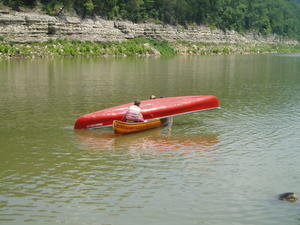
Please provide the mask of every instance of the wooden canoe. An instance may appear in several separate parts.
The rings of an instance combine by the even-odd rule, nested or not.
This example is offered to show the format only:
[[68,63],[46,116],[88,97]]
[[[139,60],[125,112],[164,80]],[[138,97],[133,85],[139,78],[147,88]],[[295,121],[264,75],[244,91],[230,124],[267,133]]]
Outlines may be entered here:
[[164,120],[160,119],[156,120],[155,120],[144,122],[134,123],[130,123],[117,120],[114,120],[113,123],[113,129],[116,134],[128,134],[143,131],[159,127],[163,126],[167,123]]

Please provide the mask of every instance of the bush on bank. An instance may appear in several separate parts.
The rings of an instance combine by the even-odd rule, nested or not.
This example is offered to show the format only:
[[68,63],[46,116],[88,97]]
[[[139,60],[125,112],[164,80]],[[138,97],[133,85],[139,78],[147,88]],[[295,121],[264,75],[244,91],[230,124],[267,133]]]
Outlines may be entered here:
[[115,56],[143,56],[160,55],[164,56],[185,55],[216,55],[239,54],[275,53],[287,53],[300,52],[300,45],[276,44],[253,44],[207,43],[192,43],[181,41],[174,42],[158,41],[141,38],[137,38],[121,42],[115,42],[99,43],[84,41],[73,41],[65,39],[55,40],[51,40],[41,43],[16,43],[6,42],[4,38],[0,37],[0,58],[20,58],[49,57],[92,57]]

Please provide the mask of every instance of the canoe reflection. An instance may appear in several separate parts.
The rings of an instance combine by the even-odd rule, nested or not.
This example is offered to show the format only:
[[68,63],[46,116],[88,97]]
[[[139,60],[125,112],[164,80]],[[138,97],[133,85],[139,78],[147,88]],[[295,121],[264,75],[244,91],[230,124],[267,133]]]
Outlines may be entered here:
[[214,151],[217,147],[217,143],[219,143],[218,136],[217,134],[211,134],[188,136],[171,136],[170,131],[167,131],[168,135],[165,135],[166,131],[164,127],[151,130],[147,131],[133,134],[129,135],[119,136],[115,135],[111,129],[102,130],[83,130],[75,131],[76,138],[80,147],[81,148],[88,151],[95,151],[128,150],[132,152],[138,151],[140,153],[156,153],[180,151],[205,152]]
[[114,144],[116,136],[112,131],[113,130],[104,129],[101,129],[97,130],[75,130],[76,141],[77,139],[79,146],[79,147],[85,150],[92,151],[100,151],[113,150],[114,148]]

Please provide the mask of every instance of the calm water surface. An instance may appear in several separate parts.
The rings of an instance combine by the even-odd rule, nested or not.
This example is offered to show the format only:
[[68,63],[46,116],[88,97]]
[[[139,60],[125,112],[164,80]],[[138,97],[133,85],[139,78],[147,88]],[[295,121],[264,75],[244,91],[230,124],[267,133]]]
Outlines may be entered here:
[[[205,57],[146,58],[104,59],[49,59],[0,61],[0,225],[24,224],[113,225],[138,225],[142,224],[175,225],[241,225],[300,225],[300,202],[292,203],[277,200],[277,194],[290,191],[300,193],[300,55],[286,55],[215,56]],[[115,137],[111,129],[73,131],[73,125],[77,117],[90,112],[140,99],[147,99],[152,94],[160,96],[201,95],[215,95],[220,99],[221,109],[175,117],[170,132],[160,128],[136,134]]]

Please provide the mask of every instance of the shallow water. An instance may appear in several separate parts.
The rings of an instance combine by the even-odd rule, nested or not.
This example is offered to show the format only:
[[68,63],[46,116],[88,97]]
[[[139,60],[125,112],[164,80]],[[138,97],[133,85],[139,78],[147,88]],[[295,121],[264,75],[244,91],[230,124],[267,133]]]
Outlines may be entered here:
[[[300,195],[300,150],[300,54],[280,55],[212,56],[161,58],[53,59],[21,60],[0,61],[0,195],[0,224],[6,225],[21,224],[111,224],[116,225],[131,224],[192,225],[196,224],[233,225],[273,224],[300,225],[300,202],[290,203],[277,200],[277,194],[292,191]],[[152,94],[160,96],[201,95],[215,95],[219,98],[221,109],[175,117],[170,130],[160,128],[126,136],[115,136],[110,128],[74,131],[73,125],[77,117],[83,114],[140,99],[147,99]]]

